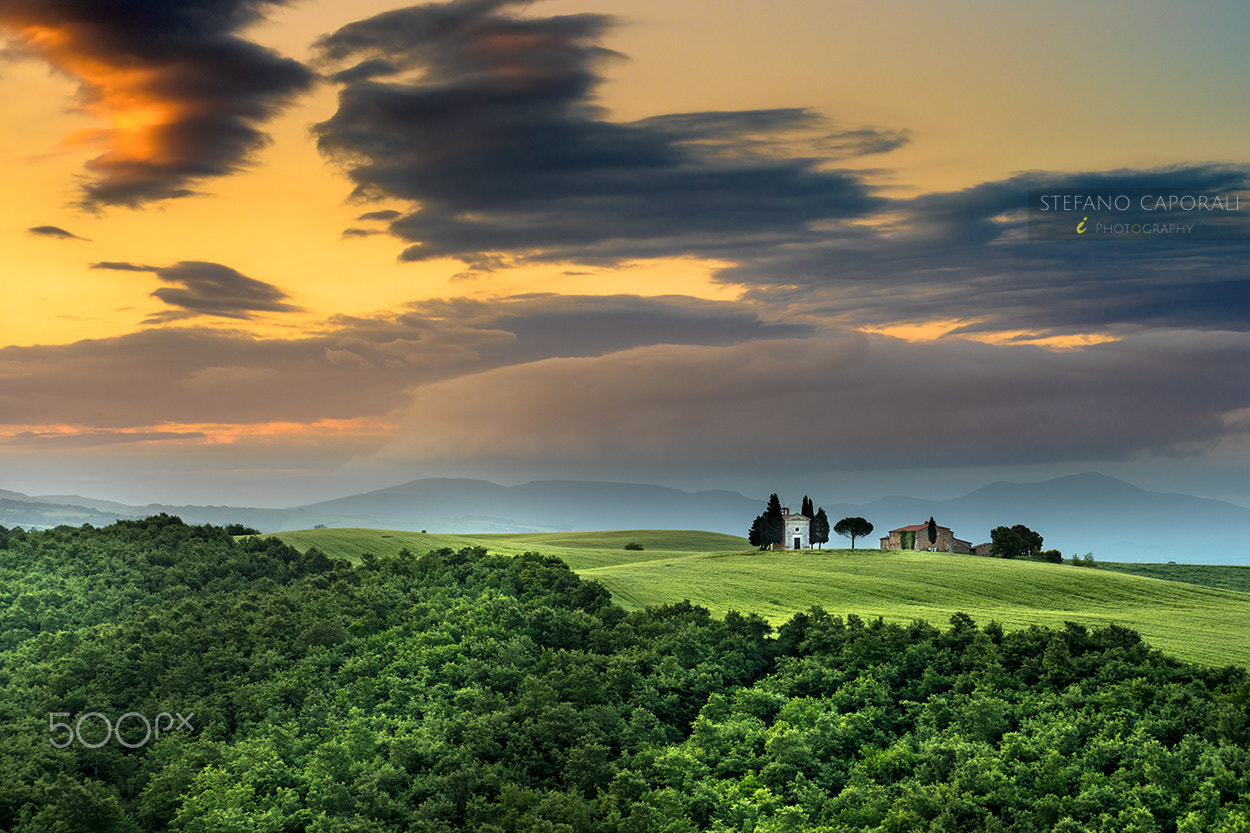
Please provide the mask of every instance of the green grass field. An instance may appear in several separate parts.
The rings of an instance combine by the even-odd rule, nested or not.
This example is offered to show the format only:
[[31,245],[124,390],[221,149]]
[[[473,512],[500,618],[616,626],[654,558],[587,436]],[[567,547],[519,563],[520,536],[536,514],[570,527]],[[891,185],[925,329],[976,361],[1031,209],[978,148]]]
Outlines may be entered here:
[[[748,549],[744,538],[711,533],[667,530],[553,534],[445,535],[358,529],[327,529],[282,533],[278,536],[302,551],[314,545],[331,556],[358,561],[361,553],[393,554],[405,547],[416,554],[440,547],[483,546],[493,552],[515,555],[532,549],[562,558],[583,577],[602,581],[621,605],[631,609],[688,599],[720,616],[729,610],[760,613],[776,626],[817,604],[831,613],[900,621],[923,619],[942,627],[959,610],[983,624],[994,619],[1009,629],[1074,621],[1093,627],[1114,623],[1133,628],[1154,646],[1178,657],[1210,665],[1250,665],[1250,593],[1110,570],[967,556],[867,549],[761,552]],[[632,541],[644,545],[644,551],[625,551],[624,544]]]
[[[393,555],[405,548],[416,554],[443,547],[483,546],[493,553],[516,555],[529,551],[536,551],[559,557],[579,572],[586,568],[688,556],[697,553],[720,553],[745,549],[749,546],[744,538],[717,533],[682,530],[636,530],[613,532],[488,534],[474,535],[455,535],[354,528],[307,530],[279,533],[278,537],[302,551],[314,545],[333,558],[344,558],[358,564],[362,552],[370,552],[380,555]],[[643,551],[626,551],[623,546],[631,541],[644,547]]]

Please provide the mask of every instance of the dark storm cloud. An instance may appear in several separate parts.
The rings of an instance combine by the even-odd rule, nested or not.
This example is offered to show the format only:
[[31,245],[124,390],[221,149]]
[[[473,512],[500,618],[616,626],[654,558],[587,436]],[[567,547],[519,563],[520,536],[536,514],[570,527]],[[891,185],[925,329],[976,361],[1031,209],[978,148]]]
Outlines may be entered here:
[[[321,152],[343,162],[360,198],[401,198],[420,206],[390,223],[390,232],[413,244],[402,255],[407,261],[456,256],[481,271],[525,261],[615,262],[622,259],[693,254],[723,257],[811,238],[812,222],[863,217],[881,205],[857,173],[819,170],[823,158],[803,152],[819,146],[820,119],[802,109],[668,115],[627,124],[607,122],[592,104],[599,62],[614,55],[597,43],[613,21],[598,14],[523,19],[510,13],[512,2],[454,2],[397,10],[349,25],[320,41],[320,50],[327,63],[355,63],[338,77],[343,86],[336,115],[315,128]],[[863,147],[864,136],[843,139]]]
[[196,181],[237,172],[268,139],[256,126],[276,114],[295,94],[311,86],[314,74],[304,66],[239,37],[237,33],[284,0],[0,0],[0,27],[9,31],[17,43],[81,82],[79,96],[83,109],[114,126],[97,132],[95,139],[106,151],[87,164],[93,179],[84,187],[83,205],[90,208],[114,205],[136,207],[148,202],[191,195]]
[[896,220],[889,225],[831,232],[824,240],[791,246],[782,252],[759,252],[718,273],[717,279],[747,287],[749,297],[762,303],[801,307],[810,313],[857,325],[886,325],[899,322],[961,319],[972,322],[956,332],[1019,330],[1058,334],[1141,328],[1250,329],[1249,240],[1029,241],[1026,212],[1028,189],[1182,189],[1199,193],[1244,192],[1250,185],[1250,169],[1215,165],[1154,170],[1053,174],[1027,174],[950,193],[929,194],[895,203]]
[[27,229],[27,232],[35,236],[47,237],[56,239],[75,240],[85,241],[86,239],[72,233],[59,227],[48,225],[38,226]]
[[[593,359],[551,359],[459,378],[418,388],[406,431],[383,455],[416,463],[467,457],[525,466],[565,466],[570,472],[592,460],[605,469],[765,472],[934,467],[1121,460],[1143,454],[1193,453],[1245,430],[1229,417],[1250,405],[1250,336],[1241,333],[1173,333],[1138,337],[1059,354],[1030,346],[1007,347],[959,341],[922,345],[858,333],[837,333],[760,345],[645,347]],[[558,407],[552,407],[551,391],[559,391]]]
[[358,221],[370,221],[374,220],[383,221],[390,221],[402,216],[402,213],[396,210],[381,210],[363,213],[355,219]]
[[251,319],[256,312],[289,312],[300,311],[299,307],[286,303],[287,294],[275,286],[249,277],[221,264],[197,261],[182,261],[170,267],[142,267],[131,263],[105,262],[93,264],[93,268],[127,271],[153,272],[162,281],[175,286],[155,290],[150,294],[178,310],[151,317],[150,323],[204,315],[238,319]]

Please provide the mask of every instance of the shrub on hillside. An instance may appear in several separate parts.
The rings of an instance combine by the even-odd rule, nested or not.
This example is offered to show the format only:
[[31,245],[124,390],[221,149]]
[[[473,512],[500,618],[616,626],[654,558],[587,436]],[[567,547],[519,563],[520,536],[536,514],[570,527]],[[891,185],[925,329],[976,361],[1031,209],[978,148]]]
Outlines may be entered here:
[[641,544],[636,542],[630,542],[624,545],[624,550],[635,551],[643,551],[645,547]]

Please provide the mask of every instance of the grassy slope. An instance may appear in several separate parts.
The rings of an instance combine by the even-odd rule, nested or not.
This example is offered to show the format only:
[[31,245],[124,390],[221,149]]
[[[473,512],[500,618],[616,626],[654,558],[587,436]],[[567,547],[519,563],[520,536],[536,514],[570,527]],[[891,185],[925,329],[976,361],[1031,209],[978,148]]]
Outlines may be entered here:
[[[745,538],[716,533],[680,530],[635,530],[615,532],[484,534],[478,535],[453,535],[352,528],[307,530],[279,533],[278,537],[302,551],[314,545],[330,556],[358,562],[361,552],[370,552],[380,555],[394,555],[404,548],[419,554],[442,547],[482,546],[495,553],[515,555],[532,550],[559,557],[576,570],[601,566],[742,549],[748,546]],[[642,543],[644,551],[625,551],[623,546],[630,542]]]
[[[330,529],[283,533],[279,536],[301,550],[314,544],[334,557],[358,558],[361,552],[394,553],[405,547],[418,554],[440,546],[483,545],[493,552],[515,554],[532,549],[561,557],[583,576],[603,582],[621,605],[632,608],[687,599],[720,615],[731,609],[758,612],[778,626],[796,612],[818,605],[835,614],[855,613],[865,618],[880,616],[896,621],[923,619],[944,626],[952,613],[962,610],[983,624],[993,618],[1009,628],[1077,621],[1092,627],[1114,622],[1135,629],[1154,646],[1179,657],[1211,665],[1250,665],[1250,594],[1109,571],[1039,563],[925,553],[884,552],[870,549],[764,553],[744,549],[744,539],[701,532],[645,531],[461,536],[351,529]],[[643,543],[644,552],[622,550],[627,541]]]

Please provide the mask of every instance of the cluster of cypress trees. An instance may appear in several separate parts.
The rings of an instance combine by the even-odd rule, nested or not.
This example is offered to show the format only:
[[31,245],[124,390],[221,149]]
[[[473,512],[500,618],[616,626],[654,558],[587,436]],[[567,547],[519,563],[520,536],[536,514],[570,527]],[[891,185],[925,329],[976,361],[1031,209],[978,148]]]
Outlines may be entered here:
[[[765,511],[754,520],[748,534],[748,538],[751,544],[762,549],[768,549],[774,544],[783,543],[785,526],[781,505],[777,494],[773,493],[770,497]],[[804,496],[800,513],[811,519],[809,530],[809,539],[811,544],[823,544],[829,540],[830,524],[824,508],[814,509],[814,504],[808,496]]]

